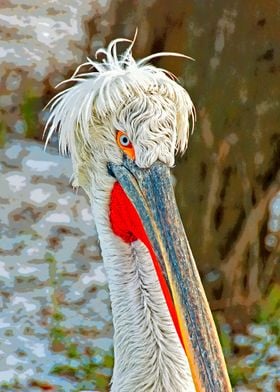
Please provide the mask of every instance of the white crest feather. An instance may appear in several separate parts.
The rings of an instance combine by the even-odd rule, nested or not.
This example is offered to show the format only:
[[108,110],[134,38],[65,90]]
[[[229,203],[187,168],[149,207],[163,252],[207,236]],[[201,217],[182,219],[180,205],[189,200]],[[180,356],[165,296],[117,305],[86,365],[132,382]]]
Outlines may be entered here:
[[[137,30],[133,40],[119,38],[114,40],[109,44],[107,49],[101,48],[96,53],[96,58],[103,55],[102,62],[88,58],[86,62],[80,65],[69,79],[64,81],[58,85],[72,82],[74,85],[59,93],[49,102],[50,116],[44,129],[49,131],[46,140],[46,146],[55,130],[60,133],[59,141],[60,151],[64,154],[70,152],[73,160],[78,160],[78,152],[76,147],[77,139],[77,128],[84,143],[88,143],[90,139],[89,128],[92,122],[93,112],[99,119],[107,118],[130,98],[146,91],[155,90],[163,91],[162,86],[166,86],[164,90],[175,101],[178,112],[177,138],[176,145],[177,151],[184,151],[187,147],[189,132],[189,117],[191,117],[192,127],[195,119],[195,110],[189,95],[179,84],[174,81],[174,75],[163,69],[146,63],[159,56],[174,56],[192,59],[182,54],[171,52],[162,52],[153,54],[136,62],[132,55],[132,49],[136,36]],[[123,54],[118,54],[117,45],[124,42],[131,42]],[[83,66],[90,66],[95,70],[85,73],[79,72]]]

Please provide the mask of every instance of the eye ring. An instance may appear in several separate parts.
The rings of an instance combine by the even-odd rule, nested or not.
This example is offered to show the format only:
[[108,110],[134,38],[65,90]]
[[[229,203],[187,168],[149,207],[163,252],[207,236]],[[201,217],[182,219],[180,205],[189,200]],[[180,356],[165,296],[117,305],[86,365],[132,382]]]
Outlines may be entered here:
[[128,136],[124,131],[118,130],[116,132],[116,141],[120,149],[133,160],[135,159],[135,153],[133,145],[130,140]]
[[119,140],[120,144],[124,147],[128,147],[131,143],[127,135],[123,134],[121,136],[120,134]]

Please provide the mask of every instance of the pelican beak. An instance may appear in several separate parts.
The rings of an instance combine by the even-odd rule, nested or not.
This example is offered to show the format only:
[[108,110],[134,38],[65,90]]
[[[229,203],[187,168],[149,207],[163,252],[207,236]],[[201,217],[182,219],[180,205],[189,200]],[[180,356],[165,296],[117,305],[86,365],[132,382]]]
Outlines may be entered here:
[[176,203],[169,168],[160,162],[156,162],[149,169],[141,169],[130,159],[124,156],[123,165],[108,164],[109,173],[114,176],[138,214],[149,241],[151,254],[158,264],[162,275],[167,292],[164,298],[171,298],[170,312],[188,359],[197,391],[226,392],[231,391],[230,384],[221,348],[211,313],[189,244],[183,226]]

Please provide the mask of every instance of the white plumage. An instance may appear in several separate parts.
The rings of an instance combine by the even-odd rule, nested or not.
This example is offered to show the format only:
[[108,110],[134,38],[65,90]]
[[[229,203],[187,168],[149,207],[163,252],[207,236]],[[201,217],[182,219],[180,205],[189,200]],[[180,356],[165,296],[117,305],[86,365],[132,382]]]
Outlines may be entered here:
[[[70,152],[73,165],[74,184],[83,187],[90,198],[109,284],[114,326],[114,353],[115,361],[111,388],[112,392],[143,392],[147,391],[162,392],[194,392],[195,388],[187,358],[173,323],[149,252],[143,243],[138,240],[129,244],[125,242],[114,233],[110,224],[109,211],[111,193],[116,180],[108,171],[108,162],[118,165],[123,165],[123,153],[116,141],[116,130],[121,130],[125,132],[135,151],[135,168],[149,168],[158,160],[170,167],[174,166],[175,153],[184,151],[187,147],[190,127],[190,117],[192,125],[196,116],[189,94],[174,80],[174,76],[167,71],[148,64],[154,57],[163,55],[186,56],[169,52],[156,54],[136,62],[132,56],[133,41],[125,52],[119,56],[117,49],[119,43],[131,42],[122,38],[111,42],[107,49],[100,49],[95,56],[104,56],[101,62],[90,60],[81,65],[67,82],[74,82],[74,85],[59,93],[50,103],[51,114],[47,125],[48,131],[47,142],[57,129],[60,134],[60,150],[64,153]],[[80,72],[83,66],[93,67],[92,71],[85,73]]]
[[[117,45],[122,42],[131,42],[125,39],[116,39],[109,44],[108,49],[101,49],[97,51],[96,56],[104,55],[101,63],[90,59],[85,63],[79,66],[71,78],[61,83],[75,82],[75,85],[57,94],[49,104],[51,113],[45,129],[49,129],[46,144],[55,130],[60,132],[60,149],[63,154],[70,152],[72,158],[74,173],[74,185],[84,185],[84,175],[89,171],[99,173],[99,168],[92,167],[92,163],[99,165],[100,159],[107,163],[109,159],[118,162],[122,154],[115,144],[115,129],[125,129],[136,151],[136,163],[141,167],[148,167],[159,158],[170,166],[174,165],[175,152],[184,152],[187,147],[190,127],[189,116],[194,123],[195,114],[194,107],[187,91],[172,79],[176,78],[169,72],[146,63],[156,56],[170,55],[190,58],[181,54],[165,52],[152,55],[137,62],[132,56],[132,48],[134,41],[122,55],[117,54]],[[95,70],[87,73],[78,73],[83,66],[91,66]]]

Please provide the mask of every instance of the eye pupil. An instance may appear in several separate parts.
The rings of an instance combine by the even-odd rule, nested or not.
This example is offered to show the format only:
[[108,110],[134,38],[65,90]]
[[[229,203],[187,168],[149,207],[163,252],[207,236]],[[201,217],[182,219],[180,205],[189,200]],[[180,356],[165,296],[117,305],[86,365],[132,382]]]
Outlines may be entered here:
[[128,146],[129,144],[129,140],[127,136],[123,135],[122,135],[120,139],[121,144],[124,146]]

